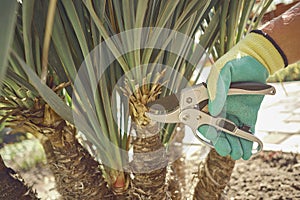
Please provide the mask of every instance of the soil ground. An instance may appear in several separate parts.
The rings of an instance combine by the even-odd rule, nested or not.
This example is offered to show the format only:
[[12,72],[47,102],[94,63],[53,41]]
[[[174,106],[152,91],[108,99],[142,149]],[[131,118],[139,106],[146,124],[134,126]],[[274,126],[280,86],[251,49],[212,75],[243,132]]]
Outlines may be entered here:
[[[254,156],[249,161],[239,160],[237,161],[229,183],[225,189],[223,199],[228,200],[295,200],[300,199],[300,154],[269,151],[264,151],[258,155]],[[194,153],[190,158],[186,159],[185,174],[187,178],[185,188],[190,188],[189,192],[185,192],[185,199],[192,200],[193,189],[198,181],[197,178],[197,158],[199,158],[199,153]]]
[[254,157],[249,161],[239,161],[237,162],[228,187],[226,188],[227,196],[230,199],[278,199],[276,200],[285,199],[300,199],[300,158],[299,154],[276,152],[266,152]]
[[[300,199],[300,154],[277,152],[263,152],[247,161],[241,160],[237,161],[230,182],[225,190],[225,199],[232,200],[256,199],[267,200],[273,199],[279,200],[283,199],[288,200]],[[39,166],[21,174],[28,184],[33,186],[37,191],[41,198],[46,200],[58,199],[59,195],[55,190],[54,178],[49,170],[46,166]],[[192,199],[192,194],[193,188],[197,182],[197,168],[199,155],[195,154],[185,160],[185,164],[180,167],[184,167],[185,180],[183,186],[186,190],[184,199]]]

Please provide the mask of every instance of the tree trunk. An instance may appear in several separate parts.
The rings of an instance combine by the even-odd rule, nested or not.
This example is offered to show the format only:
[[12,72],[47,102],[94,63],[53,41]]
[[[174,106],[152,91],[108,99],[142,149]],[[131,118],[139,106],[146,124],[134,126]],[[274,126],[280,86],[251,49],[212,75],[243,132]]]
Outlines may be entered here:
[[42,134],[43,136],[40,140],[44,148],[48,164],[55,178],[57,191],[60,193],[63,199],[90,199],[88,200],[108,199],[110,198],[105,198],[110,195],[97,160],[96,162],[84,147],[79,143],[76,137],[76,131],[74,127],[68,124],[59,116],[46,104],[44,107],[44,111],[41,116],[33,122],[40,122],[34,125],[40,128],[33,131],[36,136]]
[[74,127],[70,125],[53,111],[48,104],[40,104],[37,102],[35,107],[30,110],[23,110],[20,115],[14,117],[14,119],[9,122],[9,126],[15,131],[26,132],[31,132],[36,137],[40,139],[45,151],[49,166],[55,178],[57,190],[61,194],[63,199],[87,199],[92,200],[105,199],[109,199],[111,194],[108,189],[98,162],[94,160],[87,150],[83,148],[76,138],[76,131]]
[[170,169],[168,175],[168,191],[170,191],[172,200],[180,200],[184,198],[185,188],[186,188],[185,163],[185,156],[183,150],[183,139],[185,135],[185,129],[184,124],[180,123],[175,127],[175,128],[172,134],[173,136],[170,142],[168,149],[168,157],[172,162],[170,165]]
[[23,180],[15,171],[10,168],[7,168],[4,163],[0,154],[0,181],[1,185],[0,190],[0,199],[11,200],[19,200],[17,199],[24,200],[34,200],[38,199],[35,192],[30,187],[26,186]]
[[225,157],[219,156],[213,148],[208,155],[205,163],[202,164],[199,169],[199,181],[195,189],[194,196],[193,200],[218,200],[222,197],[223,191],[229,181],[234,167],[235,161],[230,158],[229,156]]
[[94,160],[87,150],[83,148],[81,144],[77,140],[75,136],[75,130],[72,126],[65,125],[63,129],[46,136],[50,140],[43,143],[49,165],[55,177],[57,189],[64,199],[88,199],[92,200],[105,199],[112,199],[112,196],[107,187],[100,168],[98,162]]
[[167,171],[167,163],[166,152],[160,138],[159,131],[160,131],[157,123],[156,123],[141,127],[136,127],[136,131],[137,137],[133,142],[133,152],[134,152],[132,164],[132,169],[134,177],[131,184],[133,190],[132,195],[134,199],[141,199],[162,200],[167,199],[166,175]]
[[168,191],[170,194],[170,199],[175,200],[181,200],[183,196],[182,195],[182,186],[179,178],[178,177],[177,172],[176,174],[176,169],[173,168],[173,166],[172,164],[169,168],[167,176],[168,176],[167,180],[168,186]]

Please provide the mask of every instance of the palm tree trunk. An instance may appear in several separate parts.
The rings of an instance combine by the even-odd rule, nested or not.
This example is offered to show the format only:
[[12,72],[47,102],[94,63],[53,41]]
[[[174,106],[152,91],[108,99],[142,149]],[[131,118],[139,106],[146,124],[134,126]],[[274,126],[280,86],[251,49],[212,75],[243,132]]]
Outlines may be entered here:
[[168,179],[167,178],[168,187],[168,191],[170,194],[172,200],[181,200],[182,198],[182,191],[183,191],[181,183],[176,172],[176,168],[175,170],[172,164],[169,168],[169,172],[167,173]]
[[213,148],[209,153],[207,157],[206,161],[199,169],[199,181],[195,188],[194,196],[193,200],[218,200],[222,197],[223,191],[230,179],[235,163],[229,156],[225,157],[220,156]]
[[166,152],[160,138],[159,131],[160,131],[157,123],[156,123],[141,127],[136,127],[136,131],[137,137],[133,142],[133,152],[134,152],[132,164],[132,169],[134,177],[132,181],[131,186],[133,190],[132,194],[135,199],[142,199],[163,200],[167,198],[166,191],[167,190],[166,183],[167,163]]
[[57,190],[61,195],[63,199],[103,199],[109,192],[101,170],[97,161],[94,160],[87,150],[83,148],[76,138],[76,129],[65,121],[59,116],[46,104],[43,109],[40,109],[42,113],[38,116],[29,116],[26,118],[34,118],[33,122],[40,122],[32,125],[32,127],[38,127],[38,129],[32,128],[31,132],[37,137],[40,138],[40,141],[43,146],[49,167],[55,177]]
[[176,125],[172,134],[173,136],[169,145],[168,150],[168,156],[172,162],[170,166],[169,174],[168,179],[168,190],[171,194],[172,200],[182,200],[185,192],[186,183],[185,168],[185,156],[183,150],[183,139],[185,135],[185,131],[184,124],[180,123],[180,124]]
[[30,187],[26,186],[24,182],[20,176],[14,171],[10,168],[7,168],[4,163],[0,154],[0,181],[1,185],[0,190],[0,199],[11,200],[18,200],[16,199],[25,200],[34,200],[38,199],[35,192]]
[[75,129],[68,125],[64,124],[61,130],[57,129],[54,133],[47,135],[48,141],[43,143],[49,165],[55,177],[57,189],[64,199],[88,199],[92,200],[105,199],[111,199],[112,196],[108,189],[101,170],[97,161],[96,162],[84,147],[79,143],[75,136]]
[[98,162],[94,160],[92,156],[88,152],[78,141],[76,137],[76,131],[74,127],[70,125],[52,110],[48,104],[40,105],[37,103],[36,107],[31,110],[25,110],[21,112],[23,115],[14,116],[14,119],[10,121],[9,125],[14,131],[31,132],[35,137],[39,138],[42,145],[43,145],[49,166],[55,178],[57,190],[61,194],[63,199],[104,199],[108,196],[111,196]]

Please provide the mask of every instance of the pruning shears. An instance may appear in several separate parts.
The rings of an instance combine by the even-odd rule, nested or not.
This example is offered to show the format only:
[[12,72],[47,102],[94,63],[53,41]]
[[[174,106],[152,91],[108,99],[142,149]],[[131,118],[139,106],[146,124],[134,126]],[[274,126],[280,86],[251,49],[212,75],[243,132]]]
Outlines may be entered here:
[[[213,148],[212,142],[197,134],[198,127],[206,124],[215,127],[216,129],[224,132],[256,143],[255,147],[252,151],[253,155],[261,151],[263,147],[262,141],[251,133],[249,126],[245,125],[239,127],[231,121],[225,118],[211,116],[208,112],[203,110],[208,104],[208,95],[206,83],[202,83],[197,85],[183,89],[177,94],[170,95],[149,103],[150,110],[145,114],[151,119],[158,122],[169,123],[183,123],[189,126],[192,130],[195,136],[203,143]],[[227,95],[273,95],[277,92],[273,86],[261,83],[253,82],[236,82],[231,84]]]

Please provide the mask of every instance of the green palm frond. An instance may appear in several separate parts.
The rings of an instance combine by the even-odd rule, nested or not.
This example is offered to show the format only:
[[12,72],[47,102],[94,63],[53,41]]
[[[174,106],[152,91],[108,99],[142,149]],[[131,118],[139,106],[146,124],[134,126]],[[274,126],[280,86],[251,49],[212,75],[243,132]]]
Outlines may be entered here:
[[[57,76],[58,72],[62,72],[57,70],[53,66],[57,65],[57,60],[51,58],[48,63],[46,58],[43,62],[43,58],[48,57],[48,53],[53,54],[53,47],[49,47],[49,32],[51,32],[51,28],[46,28],[52,25],[51,23],[46,26],[45,23],[46,19],[51,17],[44,15],[48,12],[48,7],[38,1],[24,1],[20,7],[17,17],[17,22],[10,57],[8,58],[9,62],[9,66],[7,74],[3,82],[4,86],[1,88],[5,93],[6,100],[18,103],[14,106],[25,109],[29,109],[34,106],[33,102],[42,97],[49,96],[49,101],[48,102],[51,106],[56,107],[56,110],[70,121],[72,121],[71,114],[66,108],[70,110],[56,93],[51,90],[67,80],[64,72],[60,73],[60,77]],[[36,14],[42,14],[39,16],[40,21],[36,20]],[[44,42],[46,45],[42,44],[44,36],[47,36]],[[24,94],[20,95],[21,90]],[[39,101],[43,104],[46,102]],[[53,12],[49,14],[53,16]],[[48,70],[48,65],[51,66]],[[44,26],[46,30],[45,32],[43,26]],[[65,110],[62,112],[58,110]]]
[[1,2],[2,4],[0,9],[0,13],[2,13],[2,15],[0,21],[0,36],[1,34],[0,41],[1,46],[2,44],[0,51],[0,87],[1,87],[4,76],[5,75],[8,62],[9,48],[11,42],[13,38],[13,34],[15,25],[16,16],[16,12],[18,4],[17,1],[14,1],[6,0]]

